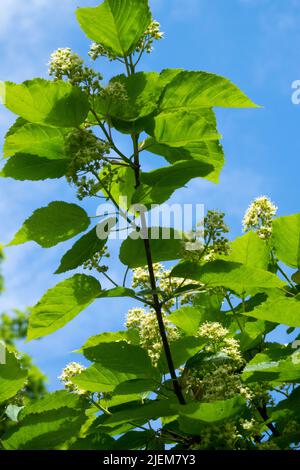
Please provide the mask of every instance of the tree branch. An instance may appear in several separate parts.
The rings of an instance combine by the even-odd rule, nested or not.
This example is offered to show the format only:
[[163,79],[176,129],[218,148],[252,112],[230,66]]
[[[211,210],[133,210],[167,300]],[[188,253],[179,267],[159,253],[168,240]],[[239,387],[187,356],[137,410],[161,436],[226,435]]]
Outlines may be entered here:
[[[152,257],[151,248],[148,236],[148,232],[145,214],[142,210],[141,215],[141,228],[146,256],[149,275],[152,292],[153,304],[157,319],[160,333],[167,362],[169,371],[173,384],[174,391],[180,404],[185,404],[185,400],[177,377],[171,352],[164,324],[161,306],[157,293],[157,289]],[[138,136],[132,133],[132,137],[134,149],[136,189],[140,184],[140,168],[138,144]]]

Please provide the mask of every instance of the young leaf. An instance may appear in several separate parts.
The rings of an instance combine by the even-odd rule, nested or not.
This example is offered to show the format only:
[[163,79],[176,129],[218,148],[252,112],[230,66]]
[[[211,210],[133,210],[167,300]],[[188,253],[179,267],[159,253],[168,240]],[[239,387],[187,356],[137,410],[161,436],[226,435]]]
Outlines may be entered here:
[[49,289],[33,309],[29,318],[28,337],[28,341],[43,337],[59,329],[65,325],[94,301],[97,297],[101,288],[100,284],[95,278],[81,274],[77,274],[72,277],[61,282],[54,287]]
[[91,8],[81,8],[77,10],[77,18],[82,29],[89,38],[105,47],[117,56],[122,57],[129,55],[134,50],[140,39],[148,27],[151,21],[151,14],[149,9],[147,0],[105,0],[102,4],[97,7]]
[[107,238],[101,239],[97,236],[97,227],[95,227],[89,232],[80,238],[73,246],[63,257],[61,260],[59,268],[54,272],[57,274],[65,272],[76,268],[83,265],[84,262],[92,258],[94,254],[98,253],[106,244],[110,229],[112,228],[112,224],[117,220],[114,218],[110,218],[105,220],[99,224],[100,228],[104,230],[108,226]]
[[23,224],[21,228],[14,237],[9,246],[22,244],[30,241],[34,241],[44,248],[49,248],[73,237],[79,233],[87,229],[90,223],[90,219],[84,210],[77,205],[59,201],[51,202],[48,206],[36,210]]
[[275,250],[277,257],[287,265],[291,267],[298,268],[300,267],[300,213],[298,213],[293,215],[276,218],[273,222],[273,226],[272,239]]
[[177,109],[183,109],[191,111],[198,110],[199,108],[222,107],[258,107],[248,97],[226,78],[213,74],[201,71],[202,72],[183,71],[174,78],[174,79],[166,88],[160,107],[162,111]]
[[78,88],[73,86],[69,83],[60,80],[54,82],[38,78],[19,84],[15,84],[10,82],[6,82],[6,98],[5,105],[11,111],[26,120],[35,123],[61,127],[75,127],[81,124],[85,119],[88,113],[89,105],[87,96]]
[[56,160],[45,158],[41,158],[37,156],[28,154],[16,154],[10,158],[0,172],[0,177],[11,178],[22,181],[29,180],[34,181],[60,178],[65,175],[68,167],[68,160],[60,159]]

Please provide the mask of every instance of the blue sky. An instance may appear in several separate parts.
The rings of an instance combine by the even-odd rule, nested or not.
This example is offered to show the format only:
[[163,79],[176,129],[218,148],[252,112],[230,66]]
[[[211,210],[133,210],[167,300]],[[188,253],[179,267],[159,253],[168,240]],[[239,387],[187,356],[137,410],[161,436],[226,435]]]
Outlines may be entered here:
[[[153,54],[142,63],[146,71],[180,67],[190,70],[204,70],[226,76],[242,88],[263,109],[251,110],[226,109],[217,111],[226,157],[226,163],[219,186],[200,180],[192,180],[186,189],[178,190],[172,198],[173,202],[203,202],[207,208],[225,210],[233,236],[240,234],[243,213],[252,199],[261,194],[269,195],[279,207],[280,216],[299,211],[298,195],[300,142],[297,129],[300,124],[300,107],[291,103],[292,82],[300,78],[300,0],[151,0],[154,17],[159,20],[167,37],[157,45]],[[88,60],[89,43],[77,24],[74,14],[76,7],[97,5],[100,1],[90,0],[1,0],[0,13],[0,79],[18,82],[38,76],[47,77],[47,63],[50,53],[59,47],[71,47]],[[117,300],[100,300],[61,330],[42,340],[22,345],[21,349],[31,353],[35,361],[49,377],[51,390],[59,385],[56,378],[65,363],[78,358],[70,352],[79,347],[92,334],[122,328],[126,312],[133,302]],[[63,276],[53,276],[61,256],[71,243],[65,243],[46,251],[32,243],[8,249],[3,269],[6,281],[6,291],[0,300],[0,310],[25,307],[34,304],[48,288],[56,284]],[[46,205],[53,200],[75,201],[73,192],[64,182],[53,180],[35,183],[0,180],[0,240],[6,243],[34,209]],[[0,113],[0,140],[15,118],[1,106]],[[106,78],[120,70],[102,59],[96,64]],[[116,279],[122,275],[118,267],[118,246],[112,246],[112,274]],[[96,206],[90,203],[86,208],[90,215],[94,215]]]

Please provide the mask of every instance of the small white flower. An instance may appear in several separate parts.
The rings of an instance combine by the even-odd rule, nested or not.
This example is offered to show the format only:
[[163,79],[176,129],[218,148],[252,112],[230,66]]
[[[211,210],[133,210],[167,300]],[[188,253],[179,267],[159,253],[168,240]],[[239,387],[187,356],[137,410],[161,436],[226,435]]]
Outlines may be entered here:
[[243,228],[245,232],[246,232],[252,229],[256,231],[259,237],[263,239],[267,239],[271,236],[272,232],[272,221],[276,214],[278,209],[267,196],[260,196],[253,201],[250,205],[245,214],[243,220]]
[[83,61],[78,54],[74,53],[70,48],[59,48],[51,54],[49,64],[48,62],[49,70],[49,75],[54,77],[56,79],[61,79],[65,76],[71,75],[75,72],[81,71],[83,65]]
[[68,391],[73,392],[79,395],[83,395],[87,393],[86,391],[79,388],[79,387],[72,383],[71,378],[76,376],[78,375],[86,369],[84,366],[76,362],[72,362],[67,365],[62,371],[61,375],[58,377]]

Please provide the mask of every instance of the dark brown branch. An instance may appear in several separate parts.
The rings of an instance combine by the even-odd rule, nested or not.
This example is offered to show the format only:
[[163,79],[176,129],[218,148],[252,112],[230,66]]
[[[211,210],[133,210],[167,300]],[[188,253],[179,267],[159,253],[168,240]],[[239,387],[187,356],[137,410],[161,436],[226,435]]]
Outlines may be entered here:
[[[171,352],[164,324],[161,306],[157,293],[157,289],[152,257],[151,248],[148,236],[148,231],[146,222],[145,213],[141,210],[141,224],[142,234],[149,273],[150,283],[152,291],[153,304],[157,319],[160,333],[167,362],[169,371],[173,384],[174,391],[180,404],[185,404],[185,400],[177,377]],[[140,186],[140,166],[139,159],[138,136],[132,133],[132,138],[134,147],[135,169],[136,187]]]

